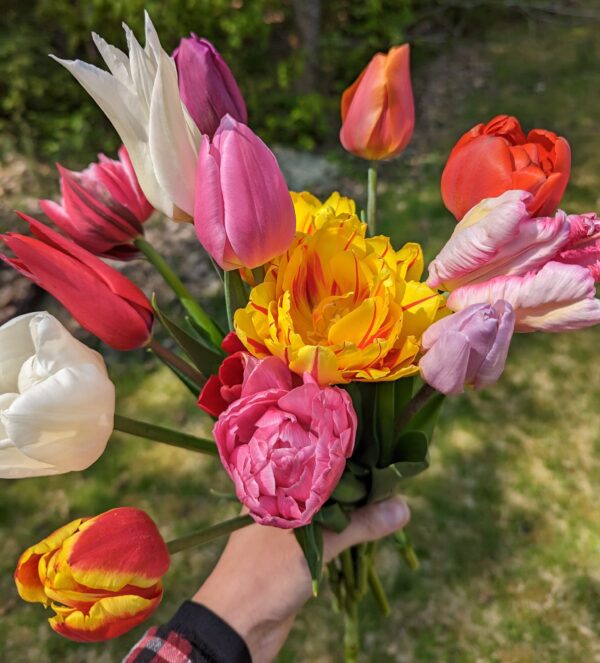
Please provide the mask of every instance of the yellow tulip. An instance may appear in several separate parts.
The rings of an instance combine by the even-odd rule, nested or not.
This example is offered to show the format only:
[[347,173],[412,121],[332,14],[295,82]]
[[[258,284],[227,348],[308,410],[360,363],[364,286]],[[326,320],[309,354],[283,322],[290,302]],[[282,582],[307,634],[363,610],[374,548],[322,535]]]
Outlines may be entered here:
[[297,214],[297,223],[310,232],[298,232],[289,250],[270,264],[264,282],[252,288],[248,305],[235,313],[235,325],[238,337],[250,352],[257,357],[278,356],[298,375],[309,372],[322,384],[344,383],[355,380],[364,381],[393,380],[418,373],[418,360],[422,333],[444,314],[445,299],[420,280],[423,267],[423,255],[419,244],[408,244],[396,252],[387,237],[365,238],[366,224],[361,223],[354,213],[354,202],[335,194],[323,205],[315,198],[305,192],[293,196]]

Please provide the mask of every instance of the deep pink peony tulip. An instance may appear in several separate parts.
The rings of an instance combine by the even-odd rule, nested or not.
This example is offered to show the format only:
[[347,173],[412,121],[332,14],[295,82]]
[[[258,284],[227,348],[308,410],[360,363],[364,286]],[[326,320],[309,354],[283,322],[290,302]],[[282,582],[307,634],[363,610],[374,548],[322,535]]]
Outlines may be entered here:
[[555,257],[561,249],[567,245],[571,231],[567,215],[559,210],[555,216],[538,218],[532,218],[526,209],[533,196],[525,191],[513,190],[496,197],[484,200],[469,211],[455,228],[453,235],[429,266],[428,286],[439,287],[450,291],[467,284],[479,283],[501,275],[520,275],[539,268]]
[[463,311],[473,304],[483,302],[492,303],[499,299],[509,302],[515,310],[516,318],[515,331],[520,332],[542,331],[547,332],[559,332],[575,330],[600,324],[600,299],[595,298],[596,290],[592,273],[586,267],[552,261],[543,266],[538,272],[533,272],[520,276],[501,276],[482,283],[464,286],[452,292],[447,302],[448,307],[455,311]]
[[246,366],[241,397],[222,413],[213,430],[223,464],[234,482],[237,496],[258,523],[284,528],[295,528],[308,524],[330,496],[342,476],[347,459],[353,451],[357,425],[357,417],[348,393],[337,387],[319,387],[308,373],[303,380],[293,375],[281,359],[270,357],[260,360],[251,357]]
[[142,224],[152,215],[153,209],[142,192],[125,147],[119,149],[119,160],[112,160],[101,154],[98,163],[94,163],[81,172],[67,170],[59,164],[58,169],[60,174],[62,199],[60,203],[49,200],[39,200],[40,207],[50,220],[75,242],[95,255],[109,258],[125,260],[136,257],[138,252],[131,241],[144,233]]
[[427,351],[419,365],[424,380],[443,394],[455,394],[462,393],[466,385],[480,389],[495,383],[503,372],[515,324],[515,314],[511,305],[505,301],[500,300],[492,304],[474,304],[459,313],[441,319],[426,330],[422,338],[423,349]]
[[260,266],[287,250],[295,234],[295,214],[293,204],[284,177],[272,152],[249,128],[226,114],[212,140],[207,137],[203,138],[198,161],[194,223],[199,240],[206,250],[222,268],[228,271],[242,267],[253,268]]
[[246,125],[247,121],[247,111],[244,99],[233,75],[227,64],[212,43],[192,33],[191,37],[182,39],[173,54],[177,70],[179,87],[181,98],[192,118],[202,133],[212,137],[216,131],[223,116],[227,114]]

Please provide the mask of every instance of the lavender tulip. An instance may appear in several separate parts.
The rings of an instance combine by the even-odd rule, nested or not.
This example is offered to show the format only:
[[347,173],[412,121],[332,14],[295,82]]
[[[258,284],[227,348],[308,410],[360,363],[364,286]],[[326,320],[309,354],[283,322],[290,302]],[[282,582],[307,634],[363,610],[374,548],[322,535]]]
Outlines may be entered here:
[[499,300],[492,305],[486,304],[474,304],[459,313],[441,319],[426,330],[422,338],[423,349],[427,351],[420,363],[420,368],[423,379],[437,390],[445,394],[456,394],[464,392],[465,384],[480,389],[496,382],[504,369],[510,342],[515,327],[515,312],[507,301]]
[[247,121],[247,111],[244,99],[229,67],[216,49],[208,40],[200,38],[192,32],[191,37],[182,39],[173,54],[177,69],[180,95],[183,102],[194,121],[202,133],[212,137],[216,131],[223,116],[227,114],[246,125]]
[[194,222],[199,240],[206,250],[222,268],[229,271],[243,267],[256,268],[287,250],[295,234],[295,211],[286,183],[273,153],[249,128],[226,114],[212,140],[207,137],[202,141],[197,168],[197,183]]

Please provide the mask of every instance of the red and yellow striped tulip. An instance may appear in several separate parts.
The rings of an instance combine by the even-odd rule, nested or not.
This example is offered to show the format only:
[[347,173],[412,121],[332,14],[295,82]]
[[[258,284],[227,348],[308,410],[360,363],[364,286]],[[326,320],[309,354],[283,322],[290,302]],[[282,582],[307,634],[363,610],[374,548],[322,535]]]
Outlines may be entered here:
[[162,577],[169,568],[170,558],[165,544],[155,524],[147,514],[135,508],[124,507],[111,510],[92,518],[79,518],[60,528],[37,544],[27,549],[20,557],[14,576],[19,595],[26,601],[42,603],[46,607],[50,606],[56,614],[48,620],[54,631],[72,640],[83,642],[104,641],[121,635],[139,624],[154,612],[162,598]]
[[[235,325],[238,337],[255,357],[278,356],[299,376],[308,371],[321,384],[345,383],[353,380],[366,381],[393,380],[418,373],[418,358],[422,333],[445,312],[445,299],[420,280],[423,269],[423,255],[419,244],[408,244],[398,251],[393,249],[387,236],[365,238],[366,226],[352,213],[337,213],[331,206],[319,215],[318,227],[307,234],[299,231],[288,251],[271,263],[264,281],[252,289],[248,305],[235,313]],[[306,205],[307,195],[302,193],[295,205]]]

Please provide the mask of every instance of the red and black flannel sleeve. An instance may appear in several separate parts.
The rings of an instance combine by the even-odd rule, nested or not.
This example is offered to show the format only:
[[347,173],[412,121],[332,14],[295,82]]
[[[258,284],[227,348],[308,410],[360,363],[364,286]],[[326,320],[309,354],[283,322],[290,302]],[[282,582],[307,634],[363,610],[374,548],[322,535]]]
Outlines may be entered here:
[[206,607],[190,601],[185,601],[170,621],[163,625],[151,628],[133,648],[122,663],[252,663],[250,655],[244,640],[227,623]]

